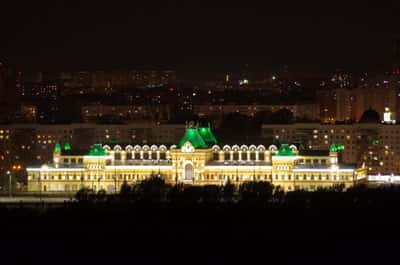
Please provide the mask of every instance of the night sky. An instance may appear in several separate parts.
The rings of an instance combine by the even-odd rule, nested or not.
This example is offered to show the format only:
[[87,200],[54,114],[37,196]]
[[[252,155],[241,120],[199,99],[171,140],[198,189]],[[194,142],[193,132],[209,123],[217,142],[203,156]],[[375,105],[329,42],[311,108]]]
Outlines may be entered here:
[[238,69],[247,63],[251,69],[275,69],[285,65],[303,71],[332,70],[336,68],[343,68],[351,71],[380,70],[390,67],[393,37],[400,36],[400,3],[380,1],[374,4],[363,1],[293,1],[265,1],[261,4],[250,1],[241,1],[241,5],[225,1],[218,1],[218,5],[196,1],[109,1],[105,3],[97,1],[35,1],[8,1],[13,2],[12,6],[2,6],[0,22],[1,28],[0,59],[15,66],[36,69],[63,69],[149,67],[158,66],[176,69],[187,75]]

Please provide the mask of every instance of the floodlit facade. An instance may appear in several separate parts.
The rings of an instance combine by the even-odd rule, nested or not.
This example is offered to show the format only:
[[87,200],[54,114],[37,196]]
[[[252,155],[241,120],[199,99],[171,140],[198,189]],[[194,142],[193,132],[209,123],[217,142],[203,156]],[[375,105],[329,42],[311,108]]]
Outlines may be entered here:
[[235,184],[239,184],[248,181],[267,181],[288,191],[298,189],[315,190],[320,187],[328,187],[337,184],[343,184],[348,187],[366,180],[366,169],[342,165],[338,161],[338,154],[340,147],[333,146],[329,151],[301,150],[295,145],[283,144],[279,146],[247,145],[220,146],[209,127],[188,127],[183,137],[178,144],[169,147],[162,145],[130,145],[124,146],[95,144],[89,151],[83,152],[76,151],[68,145],[63,147],[56,145],[52,163],[35,168],[27,168],[28,176],[28,191],[35,192],[75,192],[84,186],[95,190],[105,190],[110,193],[118,192],[123,182],[130,184],[139,182],[152,176],[157,175],[165,179],[167,183],[181,183],[195,185],[215,184],[220,185],[229,181]]

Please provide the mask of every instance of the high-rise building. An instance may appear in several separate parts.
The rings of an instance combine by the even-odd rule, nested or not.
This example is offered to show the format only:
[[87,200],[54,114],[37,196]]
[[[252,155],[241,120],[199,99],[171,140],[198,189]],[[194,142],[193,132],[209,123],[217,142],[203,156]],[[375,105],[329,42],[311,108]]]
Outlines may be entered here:
[[285,142],[300,142],[306,149],[319,150],[328,148],[333,144],[343,144],[344,148],[341,154],[342,162],[362,165],[364,162],[370,174],[400,174],[400,125],[390,125],[381,123],[379,115],[373,109],[365,112],[362,118],[362,123],[344,124],[299,123],[287,125],[262,125],[262,137],[268,142],[280,143]]
[[0,121],[8,121],[13,119],[14,114],[19,108],[20,93],[19,91],[21,83],[17,82],[21,73],[15,72],[14,70],[0,62]]

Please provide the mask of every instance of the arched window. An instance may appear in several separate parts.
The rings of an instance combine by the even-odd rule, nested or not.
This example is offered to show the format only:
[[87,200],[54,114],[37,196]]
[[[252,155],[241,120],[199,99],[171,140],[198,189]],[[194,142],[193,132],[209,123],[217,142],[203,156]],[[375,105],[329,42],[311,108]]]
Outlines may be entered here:
[[213,160],[218,160],[219,159],[219,155],[218,152],[214,152],[213,155]]
[[230,160],[230,153],[229,152],[225,152],[224,155],[224,160]]
[[164,152],[160,152],[160,160],[166,160],[166,153]]
[[135,160],[139,160],[140,158],[140,152],[138,151],[134,153],[134,158]]
[[185,167],[185,179],[188,180],[192,180],[193,178],[193,168],[192,164],[186,164]]

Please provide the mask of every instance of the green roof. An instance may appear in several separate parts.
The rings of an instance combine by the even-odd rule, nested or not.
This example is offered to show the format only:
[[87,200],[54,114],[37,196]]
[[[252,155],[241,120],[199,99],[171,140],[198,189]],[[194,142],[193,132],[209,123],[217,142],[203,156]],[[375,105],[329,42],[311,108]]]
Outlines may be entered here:
[[376,139],[372,141],[373,146],[374,145],[378,145],[380,142],[380,141]]
[[336,143],[338,144],[332,144],[330,147],[330,152],[339,152],[343,150],[344,149],[344,145],[340,143]]
[[104,149],[101,144],[93,144],[89,152],[89,156],[104,156],[106,155],[106,151]]
[[210,146],[214,145],[218,143],[214,135],[209,127],[202,127],[198,129],[198,131],[206,144],[209,146]]
[[209,127],[202,127],[200,128],[187,128],[183,137],[178,143],[178,147],[182,147],[186,142],[190,142],[195,148],[209,148],[213,145],[218,143],[214,135]]
[[330,152],[337,152],[337,148],[335,144],[332,144],[330,147]]
[[71,150],[71,146],[67,141],[64,145],[63,149],[66,150]]
[[280,156],[294,156],[296,155],[292,149],[290,148],[288,144],[282,144],[278,150],[278,151],[277,155]]
[[57,143],[54,148],[54,151],[57,152],[61,152],[61,147],[59,143]]

